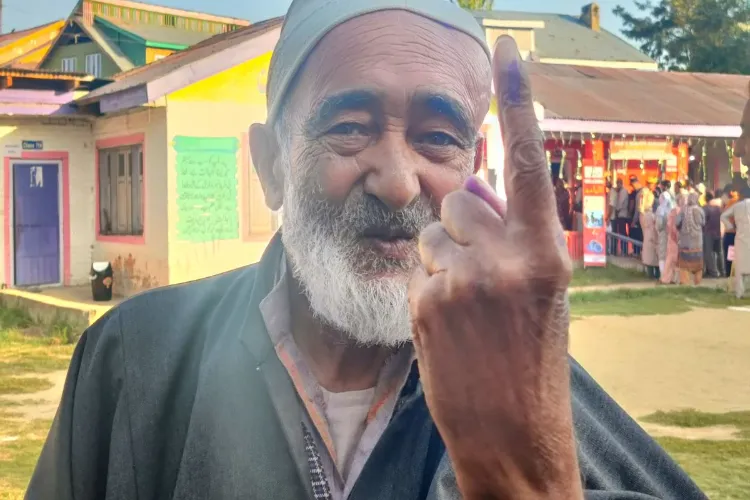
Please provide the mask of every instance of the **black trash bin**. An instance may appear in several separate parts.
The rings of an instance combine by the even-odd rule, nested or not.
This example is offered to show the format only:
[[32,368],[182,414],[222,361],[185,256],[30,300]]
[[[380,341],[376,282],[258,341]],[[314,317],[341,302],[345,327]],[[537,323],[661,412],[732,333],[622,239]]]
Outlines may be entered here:
[[109,301],[112,299],[113,277],[113,270],[110,262],[94,262],[92,264],[90,276],[93,300],[96,301]]

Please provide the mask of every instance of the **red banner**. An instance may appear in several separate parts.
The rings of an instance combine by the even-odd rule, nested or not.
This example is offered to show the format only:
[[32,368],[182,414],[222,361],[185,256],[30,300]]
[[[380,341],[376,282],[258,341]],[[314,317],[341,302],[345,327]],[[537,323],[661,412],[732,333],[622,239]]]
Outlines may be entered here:
[[606,224],[605,217],[606,211],[605,162],[601,160],[584,159],[582,163],[583,177],[582,181],[583,191],[583,214],[584,218],[583,233],[583,254],[585,267],[606,266]]

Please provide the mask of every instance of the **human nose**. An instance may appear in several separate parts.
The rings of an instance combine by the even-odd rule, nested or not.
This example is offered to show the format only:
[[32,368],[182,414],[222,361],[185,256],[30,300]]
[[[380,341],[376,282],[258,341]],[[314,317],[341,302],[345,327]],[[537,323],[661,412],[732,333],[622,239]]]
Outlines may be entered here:
[[364,184],[365,192],[376,197],[392,211],[399,211],[404,209],[420,196],[421,187],[415,162],[410,159],[409,149],[405,139],[394,133],[390,138],[383,137],[376,147],[371,148],[367,157],[367,172]]

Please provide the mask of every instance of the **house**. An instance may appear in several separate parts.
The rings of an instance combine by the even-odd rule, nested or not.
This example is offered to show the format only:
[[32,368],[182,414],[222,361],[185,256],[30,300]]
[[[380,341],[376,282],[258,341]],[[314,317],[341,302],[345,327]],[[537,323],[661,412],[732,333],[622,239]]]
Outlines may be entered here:
[[602,28],[600,21],[600,7],[596,2],[584,6],[579,17],[560,14],[534,13],[507,11],[475,11],[474,15],[486,31],[488,45],[492,47],[499,36],[506,34],[514,38],[524,59],[542,63],[617,68],[623,68],[658,71],[658,63],[618,36]]
[[7,67],[31,69],[36,68],[49,50],[65,24],[65,20],[60,20],[20,31],[13,31],[0,36],[0,67]]
[[40,64],[41,69],[71,72],[83,72],[103,78],[144,65],[191,46],[215,35],[235,30],[251,24],[244,20],[158,6],[127,0],[80,0],[66,22],[65,26]]
[[[4,152],[5,168],[1,191],[5,200],[2,262],[3,282],[8,286],[86,285],[92,261],[112,261],[115,272],[115,293],[127,296],[155,286],[184,282],[225,271],[257,261],[278,224],[278,219],[265,205],[261,187],[250,160],[247,134],[250,123],[266,120],[265,81],[272,51],[280,33],[281,19],[275,19],[246,28],[221,34],[183,51],[122,74],[110,84],[83,74],[60,74],[57,93],[59,104],[33,104],[34,110],[19,117],[20,102],[0,108],[0,145]],[[0,100],[19,97],[0,89]],[[36,96],[54,102],[55,92]],[[37,228],[32,236],[29,227]]]
[[85,236],[92,232],[93,220],[88,195],[94,187],[88,167],[93,159],[92,117],[82,116],[73,104],[75,99],[106,83],[87,74],[36,71],[24,69],[0,68],[0,141],[3,157],[0,191],[3,228],[0,232],[0,271],[3,275],[1,283],[16,286],[28,286],[42,284],[69,284],[83,281],[90,266],[92,238]]

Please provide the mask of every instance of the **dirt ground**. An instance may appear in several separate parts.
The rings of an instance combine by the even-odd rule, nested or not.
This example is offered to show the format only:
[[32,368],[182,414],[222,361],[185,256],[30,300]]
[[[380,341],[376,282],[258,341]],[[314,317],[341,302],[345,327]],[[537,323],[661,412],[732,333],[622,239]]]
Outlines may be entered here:
[[13,412],[19,414],[18,418],[22,418],[26,420],[41,419],[45,419],[50,420],[54,418],[63,389],[67,372],[65,371],[59,371],[47,374],[34,374],[28,376],[48,378],[55,385],[47,390],[29,394],[14,394],[2,396],[2,399],[19,403],[21,405],[13,407]]
[[622,317],[590,317],[575,321],[571,328],[571,353],[619,404],[635,418],[660,410],[664,411],[691,408],[706,412],[724,412],[750,409],[750,308],[730,309],[698,309],[682,314],[658,316]]
[[[750,409],[750,308],[733,309],[697,309],[687,313],[675,315],[630,317],[589,317],[574,321],[571,330],[571,353],[619,404],[635,418],[655,412],[691,408],[707,412],[724,412]],[[2,397],[23,403],[13,410],[23,413],[25,418],[50,419],[54,417],[65,379],[65,371],[48,374],[54,388],[37,393]],[[654,434],[669,435],[686,432],[692,436],[719,439],[732,434],[732,428],[709,428],[702,430],[680,430],[644,423],[645,428]]]

